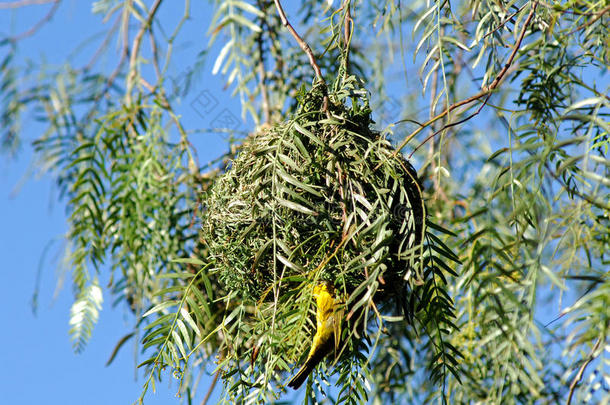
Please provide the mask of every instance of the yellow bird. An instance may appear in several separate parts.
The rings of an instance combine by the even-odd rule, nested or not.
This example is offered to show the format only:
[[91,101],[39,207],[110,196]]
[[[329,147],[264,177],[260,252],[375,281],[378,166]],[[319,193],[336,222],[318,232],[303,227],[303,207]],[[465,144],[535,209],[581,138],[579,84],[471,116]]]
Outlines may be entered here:
[[340,334],[340,315],[337,309],[338,300],[333,297],[334,289],[331,283],[325,282],[314,287],[313,296],[316,300],[317,307],[316,316],[316,332],[314,336],[311,348],[306,361],[297,374],[289,381],[287,385],[295,390],[299,388],[313,370],[318,363],[336,347]]

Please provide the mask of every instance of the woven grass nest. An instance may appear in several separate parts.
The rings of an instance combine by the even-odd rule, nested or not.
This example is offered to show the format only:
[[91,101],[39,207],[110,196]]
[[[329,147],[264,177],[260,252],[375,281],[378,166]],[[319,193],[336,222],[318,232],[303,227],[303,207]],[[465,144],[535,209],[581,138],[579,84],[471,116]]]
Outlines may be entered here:
[[222,282],[243,299],[257,301],[267,299],[273,294],[267,294],[275,284],[287,289],[304,282],[332,281],[339,290],[351,294],[366,281],[377,283],[376,300],[384,301],[397,292],[411,273],[420,256],[425,222],[425,208],[416,172],[380,133],[371,129],[371,112],[366,98],[346,89],[329,96],[328,110],[324,111],[322,93],[314,90],[299,99],[300,107],[295,117],[247,137],[235,159],[213,187],[207,198],[207,209],[203,219],[203,237]]

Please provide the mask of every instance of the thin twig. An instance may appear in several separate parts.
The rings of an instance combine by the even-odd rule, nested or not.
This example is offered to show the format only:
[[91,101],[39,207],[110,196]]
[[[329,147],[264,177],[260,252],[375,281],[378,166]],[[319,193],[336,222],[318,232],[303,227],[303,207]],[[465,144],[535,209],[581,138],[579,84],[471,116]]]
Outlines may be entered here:
[[121,70],[126,60],[129,53],[129,22],[130,20],[129,5],[124,5],[122,17],[122,23],[121,30],[123,35],[122,40],[122,46],[121,53],[118,64],[108,78],[105,86],[104,90],[97,94],[95,98],[95,103],[99,102],[103,96],[107,94]]
[[521,45],[523,39],[531,21],[535,13],[538,3],[534,1],[532,8],[529,13],[525,22],[521,33],[518,40],[513,49],[513,50],[503,68],[498,74],[495,79],[487,89],[486,89],[488,93],[496,88],[504,76],[511,65]]
[[[53,0],[54,2],[48,13],[30,29],[16,36],[10,38],[10,40],[15,42],[23,39],[32,35],[36,32],[52,18],[56,12],[60,3],[60,0]],[[43,3],[31,3],[34,4],[45,4]]]
[[[269,124],[271,119],[271,113],[269,99],[268,89],[266,83],[266,71],[264,63],[265,57],[263,44],[264,44],[263,32],[266,30],[261,30],[261,33],[257,37],[257,42],[259,53],[259,76],[261,93],[262,101],[262,107],[264,120],[263,124]],[[264,11],[264,4],[260,0],[257,1],[260,11]],[[261,17],[261,25],[265,25],[265,19]]]
[[600,336],[597,340],[592,349],[585,362],[581,366],[579,370],[574,379],[570,385],[569,394],[565,405],[570,405],[572,400],[573,395],[576,387],[582,379],[584,372],[586,368],[595,358],[595,352],[597,351],[602,340]]
[[594,16],[598,14],[598,12],[583,12],[579,10],[575,9],[570,10],[568,9],[560,10],[562,9],[557,9],[555,4],[550,4],[543,1],[539,1],[540,6],[544,7],[553,11],[558,12],[562,14],[569,14],[581,16]]
[[[533,18],[538,2],[534,1],[531,9],[524,23],[520,36],[515,44],[511,53],[503,67],[489,86],[484,86],[482,91],[472,96],[451,105],[442,112],[427,121],[405,138],[393,153],[394,158],[406,144],[420,132],[425,128],[442,118],[461,106],[467,105],[482,98],[490,95],[498,86],[506,74],[512,63],[520,47],[530,23]],[[441,131],[451,126],[457,125],[458,123],[454,123],[445,126],[435,133],[435,135]],[[467,118],[468,120],[478,113],[480,110]],[[485,106],[489,97],[483,103]],[[463,119],[460,123],[466,122]]]
[[432,139],[441,132],[447,129],[461,124],[469,120],[480,113],[483,108],[487,103],[491,95],[489,92],[483,102],[476,111],[467,117],[461,120],[444,125],[442,128],[434,132],[429,136],[415,148],[414,149],[409,156],[409,160],[417,150],[427,142]]
[[[435,199],[439,196],[443,197],[443,200],[447,201],[447,198],[440,186],[440,172],[436,172],[436,162],[434,157],[435,151],[435,142],[433,141],[429,143],[428,157],[431,161],[433,181],[435,193],[434,192]],[[431,84],[430,101],[430,105],[429,118],[435,117],[438,79],[439,72],[437,68],[433,75]],[[431,127],[431,133],[430,137],[434,137],[435,133],[434,128],[434,124]],[[423,144],[426,142],[422,142],[422,146]],[[440,153],[439,155],[439,161],[440,159]]]
[[217,370],[206,394],[200,405],[206,405],[214,389],[219,377],[220,373],[220,369],[218,370]]
[[343,6],[345,9],[344,34],[345,42],[345,61],[344,59],[345,67],[345,74],[347,77],[349,70],[349,55],[351,40],[353,33],[354,26],[353,21],[350,10],[351,2],[350,0],[345,0]]
[[32,5],[41,5],[50,3],[55,1],[57,0],[23,0],[19,1],[15,1],[6,3],[0,3],[0,9],[4,9],[19,8]]
[[526,7],[527,3],[525,3],[525,4],[509,16],[505,18],[505,20],[501,22],[498,26],[491,30],[480,39],[484,39],[496,32],[500,29],[507,23],[513,19],[513,17],[519,13]]
[[561,186],[568,192],[581,198],[591,204],[595,206],[604,210],[610,210],[610,203],[603,201],[607,201],[607,199],[602,200],[598,200],[593,197],[581,192],[574,188],[570,188],[568,184],[560,178],[560,174],[556,172],[546,164],[544,165],[548,168],[548,172],[554,179],[558,181]]
[[163,90],[157,91],[157,87],[147,82],[144,78],[140,78],[141,85],[149,90],[151,94],[155,94],[159,96],[160,106],[167,111],[174,122],[181,136],[181,139],[184,144],[189,145],[188,138],[186,131],[178,118],[174,112],[174,110],[171,105]]
[[610,6],[607,6],[596,14],[595,17],[577,27],[569,33],[568,32],[568,36],[574,34],[574,33],[583,29],[593,24],[603,16],[610,10]]
[[152,61],[153,65],[157,78],[157,83],[161,82],[163,75],[160,68],[159,63],[159,57],[157,45],[154,35],[150,35],[149,37],[152,54]]
[[134,85],[136,73],[136,64],[142,39],[146,31],[151,28],[152,22],[163,0],[156,0],[153,4],[144,23],[142,24],[140,29],[136,35],[133,42],[130,56],[126,90],[126,104],[131,104],[131,94]]
[[323,77],[319,66],[317,63],[313,52],[309,46],[299,35],[293,27],[289,22],[286,16],[281,4],[279,0],[274,0],[275,4],[283,26],[287,28],[298,43],[301,48],[307,55],[310,63],[315,73],[317,80],[325,84],[326,83]]
[[120,22],[120,14],[116,19],[109,31],[107,33],[101,45],[97,49],[94,54],[91,58],[89,62],[84,66],[83,70],[86,71],[90,70],[95,64],[98,59],[108,47],[109,42],[112,37],[117,29]]

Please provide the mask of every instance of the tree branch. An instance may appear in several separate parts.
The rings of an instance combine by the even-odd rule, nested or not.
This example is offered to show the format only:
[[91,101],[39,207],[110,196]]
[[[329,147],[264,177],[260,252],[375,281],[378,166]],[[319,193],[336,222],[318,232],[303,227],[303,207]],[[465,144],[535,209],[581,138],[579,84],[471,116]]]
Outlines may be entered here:
[[585,23],[582,24],[570,32],[568,35],[571,35],[578,31],[590,26],[610,11],[610,6],[608,6],[603,9],[595,14],[595,17],[591,19]]
[[344,34],[345,42],[345,61],[344,59],[345,67],[345,74],[347,77],[349,70],[349,55],[351,40],[353,32],[354,27],[353,20],[351,16],[350,5],[351,7],[351,0],[345,0],[343,6],[345,9]]
[[126,104],[131,104],[131,94],[134,85],[136,73],[136,62],[138,57],[142,39],[146,31],[149,29],[162,1],[163,0],[156,0],[153,4],[144,23],[142,24],[140,29],[136,35],[133,42],[130,56],[126,90]]
[[[119,74],[125,62],[129,53],[129,26],[130,16],[128,7],[124,6],[123,10],[123,14],[118,16],[118,22],[122,18],[121,30],[122,32],[122,46],[119,61],[117,65],[106,81],[106,84],[104,90],[97,94],[95,98],[95,103],[99,102],[103,96],[105,96],[112,86],[116,78]],[[101,49],[97,51],[101,52]]]
[[19,8],[32,5],[40,5],[47,4],[52,2],[56,2],[58,0],[22,0],[20,1],[16,1],[4,3],[0,3],[0,9],[10,9]]
[[602,340],[600,335],[586,360],[581,366],[579,370],[574,379],[570,385],[569,394],[565,405],[570,405],[572,400],[573,395],[576,387],[582,379],[584,372],[586,368],[595,358],[595,352],[597,351]]
[[[266,79],[267,75],[264,63],[265,58],[263,45],[264,41],[263,34],[264,30],[262,30],[257,37],[257,43],[259,54],[259,67],[258,65],[259,73],[260,86],[262,101],[262,105],[264,124],[269,124],[271,119],[271,112],[269,100],[269,94],[268,89],[266,83]],[[266,10],[264,4],[260,0],[256,2],[261,10],[262,11]],[[261,16],[261,25],[265,25],[265,19]]]
[[[30,29],[16,36],[10,38],[10,40],[15,42],[30,36],[34,34],[37,31],[53,17],[57,10],[61,0],[52,0],[50,1],[46,1],[43,3],[30,3],[33,4],[45,4],[53,1],[53,5],[50,9],[48,13]],[[15,3],[21,3],[20,1]]]
[[206,405],[214,389],[219,377],[220,373],[220,369],[218,370],[217,370],[211,383],[206,394],[201,403],[201,405]]
[[[467,105],[484,97],[486,98],[482,105],[486,104],[492,92],[497,88],[511,66],[524,38],[525,34],[538,6],[538,2],[534,1],[531,9],[524,23],[523,28],[517,41],[514,46],[512,51],[505,64],[496,77],[489,86],[484,86],[482,91],[472,96],[451,105],[443,111],[423,124],[404,139],[392,155],[396,156],[404,146],[422,130],[450,113],[461,106]],[[465,120],[448,124],[435,133],[434,136],[448,127],[460,124],[466,121],[479,113],[480,109]],[[403,122],[399,120],[397,123]],[[429,137],[426,141],[431,138]]]
[[299,35],[287,19],[285,13],[279,0],[274,0],[275,4],[283,26],[287,28],[292,35],[294,37],[301,48],[307,55],[310,63],[315,73],[317,80],[325,84],[326,84],[318,64],[317,63],[313,52],[309,46]]
[[503,20],[499,25],[485,34],[481,39],[482,40],[495,33],[501,29],[505,24],[512,20],[514,16],[515,16],[519,13],[526,7],[527,3],[525,4]]

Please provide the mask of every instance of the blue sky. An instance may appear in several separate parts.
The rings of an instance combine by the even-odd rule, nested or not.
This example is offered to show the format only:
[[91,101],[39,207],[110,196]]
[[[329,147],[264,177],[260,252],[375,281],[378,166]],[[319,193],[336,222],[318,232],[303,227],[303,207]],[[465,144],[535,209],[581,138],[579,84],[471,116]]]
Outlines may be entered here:
[[[0,158],[0,256],[3,268],[0,274],[0,304],[5,310],[7,327],[0,335],[0,350],[0,404],[129,404],[138,398],[144,381],[141,372],[136,380],[135,372],[134,344],[126,344],[110,367],[104,367],[117,341],[132,329],[134,318],[122,305],[112,309],[113,298],[105,290],[103,310],[91,340],[83,353],[75,355],[68,334],[69,310],[73,300],[69,272],[62,272],[59,259],[67,226],[63,203],[59,200],[52,180],[48,175],[37,176],[32,161],[31,141],[37,138],[43,128],[32,122],[31,116],[26,116],[20,152],[14,160],[5,155]],[[94,47],[87,44],[79,55],[69,53],[90,36],[109,28],[101,24],[102,17],[91,13],[92,1],[64,0],[53,19],[35,35],[21,42],[19,48],[19,60],[45,61],[50,64],[63,64],[69,57],[74,64],[79,65],[91,57]],[[241,121],[239,104],[222,85],[220,77],[206,76],[195,82],[178,107],[187,128],[213,127],[215,119],[236,119],[236,125],[246,127]],[[183,66],[188,66],[193,62],[197,52],[207,44],[205,33],[210,17],[209,2],[198,2],[192,9],[192,18],[184,27],[184,38],[178,45],[170,72],[179,78]],[[29,7],[16,11],[0,10],[0,36],[9,33],[14,35],[26,31],[48,11],[50,5]],[[193,136],[192,140],[199,150],[201,164],[218,155],[225,143],[221,135],[204,134]],[[168,373],[155,394],[148,393],[145,404],[161,404],[176,403],[177,381]],[[180,7],[173,9],[163,5],[159,11],[171,27],[183,14],[184,2],[176,2]],[[40,284],[37,316],[33,313],[31,304],[39,268]],[[201,381],[196,403],[201,402],[211,379]],[[116,61],[112,52],[101,63],[107,69],[112,69]],[[66,278],[62,288],[57,287],[63,273]],[[204,70],[210,71],[213,60],[205,63]],[[118,47],[115,41],[109,46]]]

